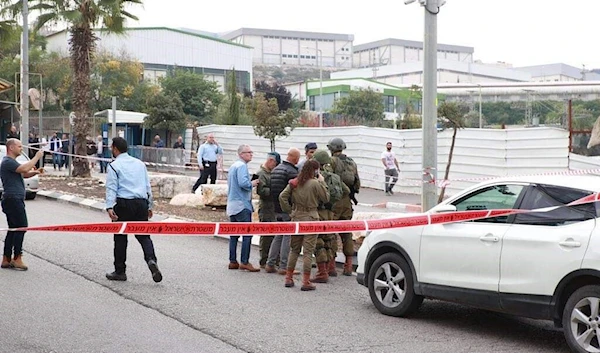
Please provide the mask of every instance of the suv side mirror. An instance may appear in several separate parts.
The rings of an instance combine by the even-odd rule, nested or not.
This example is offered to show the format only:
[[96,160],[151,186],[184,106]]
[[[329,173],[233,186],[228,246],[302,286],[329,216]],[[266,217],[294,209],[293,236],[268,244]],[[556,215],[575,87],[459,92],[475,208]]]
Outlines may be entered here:
[[439,205],[433,208],[432,211],[434,213],[441,213],[452,212],[456,212],[457,210],[456,206],[455,206],[451,204],[447,204],[443,205]]

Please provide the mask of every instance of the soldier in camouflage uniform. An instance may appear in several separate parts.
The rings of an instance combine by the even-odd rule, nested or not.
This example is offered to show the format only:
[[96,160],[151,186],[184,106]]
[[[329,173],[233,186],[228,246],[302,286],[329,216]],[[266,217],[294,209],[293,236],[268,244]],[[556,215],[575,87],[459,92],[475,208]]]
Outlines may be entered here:
[[[360,186],[360,179],[358,175],[356,163],[349,157],[341,152],[346,149],[346,143],[340,138],[334,138],[329,141],[327,146],[331,153],[331,165],[335,174],[339,175],[342,181],[350,190],[350,194],[343,197],[340,201],[335,204],[333,209],[334,215],[334,220],[351,220],[353,215],[352,200],[356,200],[354,195],[359,192]],[[352,276],[353,265],[354,246],[351,233],[339,233],[343,244],[343,252],[345,256],[343,275]]]
[[[271,186],[271,172],[281,161],[280,153],[274,152],[267,153],[267,160],[264,164],[260,166],[260,170],[255,174],[258,176],[259,182],[257,189],[257,193],[259,197],[258,215],[260,222],[272,222],[276,221],[273,201],[270,190]],[[270,247],[275,236],[261,236],[259,241],[260,257],[260,267],[264,268],[266,264]]]
[[[320,167],[318,162],[314,160],[309,160],[304,165],[297,178],[292,179],[279,196],[280,205],[282,210],[291,215],[292,221],[319,221],[318,209],[319,205],[329,202],[329,195],[327,186],[322,175],[316,174]],[[310,291],[316,288],[310,281],[312,257],[314,252],[317,239],[317,234],[308,234],[304,235],[296,235],[292,236],[290,254],[286,272],[285,287],[294,287],[293,275],[296,263],[303,248],[303,268],[302,291]]]
[[[331,159],[326,150],[317,150],[312,158],[320,163],[320,173],[324,178],[328,186],[328,190],[330,195],[330,202],[319,204],[318,212],[321,221],[329,221],[334,219],[334,214],[332,210],[336,203],[343,197],[349,195],[350,191],[348,187],[343,183],[338,175],[334,173],[330,165]],[[329,272],[331,272],[333,277],[338,275],[335,269],[335,260],[337,253],[337,234],[323,234],[318,236],[315,250],[315,254],[318,271],[315,277],[311,279],[311,282],[318,283],[327,283],[329,278]]]

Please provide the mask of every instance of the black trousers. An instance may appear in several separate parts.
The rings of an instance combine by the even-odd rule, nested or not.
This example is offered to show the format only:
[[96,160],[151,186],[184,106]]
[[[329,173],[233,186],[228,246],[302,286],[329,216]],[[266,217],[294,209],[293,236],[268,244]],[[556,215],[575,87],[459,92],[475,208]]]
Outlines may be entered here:
[[[1,202],[2,209],[6,216],[9,228],[13,228],[28,227],[28,222],[25,208],[25,204],[23,198],[18,198],[4,197]],[[9,257],[13,254],[16,256],[22,255],[22,248],[25,231],[8,231],[5,240],[3,255]]]
[[[117,202],[113,209],[118,217],[118,221],[148,221],[148,205],[146,199],[127,199],[117,198]],[[120,274],[125,273],[127,252],[128,238],[126,234],[114,234],[114,261],[115,271]],[[153,243],[149,235],[135,235],[142,248],[145,262],[156,259]]]
[[203,161],[204,170],[200,171],[200,176],[193,187],[192,191],[195,192],[200,185],[207,184],[209,176],[211,180],[211,184],[215,184],[217,176],[217,162],[209,162]]

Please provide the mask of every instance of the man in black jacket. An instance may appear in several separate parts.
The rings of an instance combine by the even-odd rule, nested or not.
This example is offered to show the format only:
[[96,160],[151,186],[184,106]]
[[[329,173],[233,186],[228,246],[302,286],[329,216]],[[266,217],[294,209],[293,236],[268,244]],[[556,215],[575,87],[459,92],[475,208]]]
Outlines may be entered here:
[[[274,206],[276,221],[291,221],[290,215],[284,212],[281,208],[279,201],[279,196],[286,187],[289,181],[298,176],[298,170],[296,167],[300,158],[300,151],[296,148],[289,148],[286,160],[273,169],[271,176],[271,194]],[[271,245],[265,269],[266,272],[271,273],[277,272],[282,275],[286,274],[287,263],[290,249],[291,235],[276,235]],[[278,256],[280,259],[279,271],[276,270],[274,266]]]

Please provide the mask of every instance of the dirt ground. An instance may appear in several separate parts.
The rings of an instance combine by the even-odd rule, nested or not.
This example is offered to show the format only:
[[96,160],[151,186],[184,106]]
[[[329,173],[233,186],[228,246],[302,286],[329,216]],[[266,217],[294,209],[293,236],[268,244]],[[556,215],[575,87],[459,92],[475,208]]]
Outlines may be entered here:
[[[106,191],[104,183],[94,178],[85,179],[81,178],[72,178],[56,176],[40,175],[40,189],[49,191],[54,190],[58,192],[96,200],[104,200]],[[196,208],[190,207],[169,205],[168,200],[155,200],[154,211],[155,214],[163,214],[198,221],[219,222],[228,221],[224,208],[214,208],[208,207]]]

